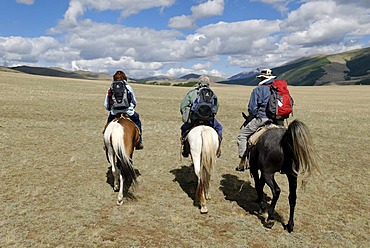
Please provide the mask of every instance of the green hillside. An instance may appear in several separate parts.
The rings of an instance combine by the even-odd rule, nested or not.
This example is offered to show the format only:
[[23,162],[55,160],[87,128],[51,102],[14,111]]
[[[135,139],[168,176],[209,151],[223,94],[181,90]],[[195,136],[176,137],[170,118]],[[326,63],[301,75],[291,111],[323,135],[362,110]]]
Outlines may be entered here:
[[320,78],[325,75],[325,71],[322,67],[330,63],[330,61],[325,57],[319,56],[305,60],[295,63],[290,64],[276,68],[272,68],[275,75],[278,75],[278,77],[287,81],[292,85],[301,86],[306,86],[315,85],[316,81]]
[[[358,49],[342,53],[327,55],[318,55],[300,59],[272,69],[277,78],[286,80],[290,85],[301,86],[325,85],[334,84],[341,85],[370,84],[370,48],[366,48],[362,49]],[[258,84],[258,80],[254,76],[248,78],[233,80],[219,82],[219,83],[228,84],[249,85],[253,86]]]

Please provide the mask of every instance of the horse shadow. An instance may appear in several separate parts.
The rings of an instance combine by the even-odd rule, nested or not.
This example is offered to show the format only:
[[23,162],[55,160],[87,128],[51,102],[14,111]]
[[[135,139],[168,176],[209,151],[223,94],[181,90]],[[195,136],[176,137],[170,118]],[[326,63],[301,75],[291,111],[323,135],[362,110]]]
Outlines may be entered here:
[[[112,170],[112,166],[110,166],[107,168],[106,177],[106,183],[108,184],[114,189],[114,178]],[[129,192],[129,189],[130,187],[126,188],[124,188],[123,192],[123,196],[129,199],[135,200],[136,198],[132,192]],[[138,178],[141,175],[139,171],[140,170],[134,169],[137,176]],[[114,190],[116,192],[118,192],[118,190]]]
[[[226,200],[230,201],[235,202],[243,209],[250,214],[256,216],[260,220],[262,225],[268,228],[271,228],[271,222],[266,221],[265,217],[261,214],[258,203],[256,203],[257,195],[255,188],[252,186],[250,181],[246,181],[240,180],[237,176],[230,174],[223,174],[220,184],[221,185],[219,189],[223,192]],[[279,214],[275,213],[274,215],[274,219],[279,222],[283,225],[282,218]],[[264,193],[264,197],[265,201],[271,201],[271,198]],[[265,205],[266,209],[269,209],[270,204]]]
[[198,207],[197,203],[196,194],[196,190],[198,182],[198,179],[194,171],[193,165],[189,166],[182,166],[181,168],[175,169],[174,169],[170,171],[175,177],[172,182],[176,182],[180,185],[181,189],[188,195],[189,199],[190,197],[193,201],[193,205]]

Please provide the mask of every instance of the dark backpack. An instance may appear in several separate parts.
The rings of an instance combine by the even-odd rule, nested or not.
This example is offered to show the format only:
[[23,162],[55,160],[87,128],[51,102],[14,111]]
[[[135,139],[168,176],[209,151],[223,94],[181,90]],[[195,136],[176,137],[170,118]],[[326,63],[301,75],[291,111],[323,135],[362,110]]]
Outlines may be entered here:
[[209,88],[207,87],[203,87],[199,89],[198,96],[194,101],[193,105],[191,109],[191,119],[194,120],[199,120],[208,121],[212,119],[213,119],[217,112],[217,98],[213,91]]
[[131,102],[131,95],[128,90],[126,86],[126,82],[124,81],[113,81],[111,85],[112,98],[113,102],[112,107],[114,109],[125,109],[129,107]]
[[292,97],[291,97],[287,86],[287,82],[283,80],[274,80],[270,86],[271,95],[268,102],[266,109],[266,113],[267,117],[274,120],[274,119],[279,120],[283,120],[289,117],[289,116],[293,111],[293,106],[294,102]]

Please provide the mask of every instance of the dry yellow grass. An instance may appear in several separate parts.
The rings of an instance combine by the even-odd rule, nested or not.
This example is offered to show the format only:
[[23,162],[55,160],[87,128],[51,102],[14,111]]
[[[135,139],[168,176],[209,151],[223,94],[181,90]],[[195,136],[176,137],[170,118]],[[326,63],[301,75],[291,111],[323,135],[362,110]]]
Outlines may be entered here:
[[[224,128],[224,140],[222,146],[222,156],[218,161],[211,186],[212,200],[208,203],[209,215],[201,215],[193,202],[196,180],[188,159],[179,160],[179,130],[181,119],[178,108],[182,97],[190,88],[155,86],[133,85],[139,104],[137,109],[141,116],[144,132],[144,150],[134,152],[134,167],[140,171],[138,188],[134,192],[135,200],[126,199],[123,206],[115,206],[117,195],[109,184],[109,166],[105,159],[101,132],[107,116],[103,106],[104,95],[109,82],[102,82],[42,77],[0,71],[0,150],[1,154],[0,193],[0,247],[367,247],[370,242],[369,233],[369,214],[370,210],[369,187],[369,166],[370,94],[370,86],[289,87],[296,103],[293,119],[298,118],[309,126],[316,148],[322,160],[322,175],[310,179],[305,192],[298,190],[298,196],[294,232],[289,235],[278,221],[272,229],[265,229],[256,214],[255,193],[252,180],[247,173],[238,173],[234,169],[238,162],[236,140],[239,127],[243,121],[240,113],[245,110],[252,87],[234,86],[213,86],[221,102],[218,118]],[[275,175],[282,190],[276,209],[277,213],[286,222],[288,218],[288,190],[286,176]],[[271,197],[270,190],[265,187],[265,193]]]

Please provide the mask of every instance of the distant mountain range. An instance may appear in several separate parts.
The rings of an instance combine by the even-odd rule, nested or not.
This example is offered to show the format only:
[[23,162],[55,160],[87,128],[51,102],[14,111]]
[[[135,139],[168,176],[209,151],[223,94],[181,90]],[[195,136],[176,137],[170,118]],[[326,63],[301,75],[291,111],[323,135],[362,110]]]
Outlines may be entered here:
[[230,81],[242,79],[253,77],[257,76],[259,73],[261,69],[259,68],[256,69],[251,71],[242,72],[233,76],[227,79]]
[[[326,55],[315,55],[308,57],[301,58],[278,67],[272,68],[273,73],[278,78],[286,80],[289,85],[304,86],[314,86],[335,84],[336,85],[348,85],[363,84],[370,85],[370,48],[363,48],[336,54]],[[69,71],[58,68],[34,67],[25,66],[11,67],[9,68],[0,66],[0,71],[14,71],[37,75],[83,79],[98,80],[111,80],[112,76],[104,73],[97,73],[85,71]],[[211,82],[223,84],[242,85],[257,85],[258,81],[256,77],[261,68],[256,69],[248,72],[242,72],[227,79],[219,77],[210,76]],[[167,85],[172,84],[179,84],[195,81],[199,78],[200,74],[188,74],[179,78],[164,76],[156,76],[139,79],[130,78],[130,80],[142,83],[157,84],[163,83]]]

